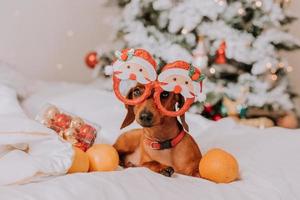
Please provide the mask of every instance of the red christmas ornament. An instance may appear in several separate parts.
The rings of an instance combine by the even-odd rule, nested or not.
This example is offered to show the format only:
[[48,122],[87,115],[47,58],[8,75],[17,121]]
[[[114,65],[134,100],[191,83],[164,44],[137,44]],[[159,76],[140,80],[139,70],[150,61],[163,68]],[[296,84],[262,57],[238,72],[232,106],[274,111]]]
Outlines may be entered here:
[[209,113],[211,113],[213,109],[213,106],[211,104],[207,103],[204,105],[204,112]]
[[49,125],[48,127],[53,130],[57,133],[59,134],[61,132],[62,128],[54,125]]
[[220,114],[216,114],[211,118],[215,121],[217,121],[223,118],[222,117]]
[[227,42],[223,41],[220,46],[216,53],[216,57],[215,62],[217,64],[225,64],[226,62],[226,43]]
[[79,142],[73,145],[78,148],[79,148],[83,151],[85,152],[90,146],[88,146],[90,145],[82,142]]
[[58,126],[60,128],[64,129],[68,128],[71,122],[71,117],[67,115],[63,114],[56,114],[54,120],[53,125]]
[[91,133],[94,134],[95,133],[95,129],[91,126],[87,124],[85,124],[81,126],[79,130],[79,133],[83,134],[87,134]]
[[91,52],[87,54],[85,58],[85,62],[88,67],[92,69],[94,69],[96,65],[97,65],[99,61],[97,56],[97,52]]
[[80,143],[83,143],[86,148],[88,148],[93,145],[94,142],[96,137],[96,129],[91,126],[87,124],[85,124],[81,126],[78,133],[76,139],[80,141]]

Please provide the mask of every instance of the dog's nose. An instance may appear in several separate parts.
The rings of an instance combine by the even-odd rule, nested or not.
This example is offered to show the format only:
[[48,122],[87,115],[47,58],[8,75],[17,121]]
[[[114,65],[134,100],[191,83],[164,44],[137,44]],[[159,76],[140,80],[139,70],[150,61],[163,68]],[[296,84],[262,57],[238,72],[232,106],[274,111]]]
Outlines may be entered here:
[[153,115],[152,113],[147,111],[143,111],[142,113],[141,111],[140,117],[140,121],[141,121],[143,125],[148,126],[150,126],[152,123]]

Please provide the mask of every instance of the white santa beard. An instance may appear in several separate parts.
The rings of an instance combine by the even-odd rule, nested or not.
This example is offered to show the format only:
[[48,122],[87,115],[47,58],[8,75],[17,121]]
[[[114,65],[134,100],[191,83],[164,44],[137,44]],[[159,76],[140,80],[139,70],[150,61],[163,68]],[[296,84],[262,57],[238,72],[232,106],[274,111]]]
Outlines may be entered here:
[[137,85],[137,81],[131,80],[121,80],[120,82],[119,89],[121,93],[124,97],[129,93],[130,89],[136,86]]
[[201,84],[197,82],[193,82],[193,84],[194,92],[195,96],[200,96],[203,94],[199,91],[201,90],[200,85]]
[[[117,74],[116,73],[116,77],[117,77],[122,80],[129,80],[130,74],[133,74],[129,71],[122,71],[121,73]],[[142,84],[147,84],[151,82],[145,78],[141,73],[134,74],[136,75],[136,81]]]
[[139,74],[136,75],[136,78],[137,82],[141,83],[142,84],[146,84],[150,83],[150,80],[147,80],[143,75],[139,73]]
[[[185,86],[180,85],[181,89],[182,89],[180,93],[180,94],[186,98],[192,98],[195,96],[193,95],[192,95],[188,88]],[[179,85],[175,83],[169,83],[165,85],[161,85],[162,89],[164,89],[166,91],[173,92],[176,85]]]
[[129,74],[131,74],[127,71],[122,71],[114,76],[116,76],[116,77],[122,80],[126,80],[129,79]]

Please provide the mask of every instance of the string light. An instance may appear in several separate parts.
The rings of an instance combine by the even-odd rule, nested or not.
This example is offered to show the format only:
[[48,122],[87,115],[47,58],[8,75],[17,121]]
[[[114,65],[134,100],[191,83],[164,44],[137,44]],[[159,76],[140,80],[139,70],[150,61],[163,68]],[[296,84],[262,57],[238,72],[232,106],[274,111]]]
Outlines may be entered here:
[[292,66],[288,66],[286,69],[287,72],[292,72],[293,71],[293,67]]
[[209,70],[211,74],[215,74],[216,71],[215,68],[211,67]]
[[281,63],[278,63],[279,68],[284,68],[284,66],[285,66],[283,62],[279,62]]
[[272,74],[271,76],[271,80],[276,81],[278,77],[276,74]]
[[262,6],[262,1],[258,0],[255,2],[255,6],[259,8]]
[[270,63],[266,63],[266,67],[269,69],[271,69],[272,65],[272,63],[268,62]]
[[219,4],[221,6],[223,6],[225,4],[225,0],[215,0],[215,2]]
[[239,8],[238,11],[239,16],[240,15],[244,15],[245,13],[245,12],[244,8]]
[[185,28],[184,27],[181,31],[182,34],[186,35],[188,32],[189,31]]

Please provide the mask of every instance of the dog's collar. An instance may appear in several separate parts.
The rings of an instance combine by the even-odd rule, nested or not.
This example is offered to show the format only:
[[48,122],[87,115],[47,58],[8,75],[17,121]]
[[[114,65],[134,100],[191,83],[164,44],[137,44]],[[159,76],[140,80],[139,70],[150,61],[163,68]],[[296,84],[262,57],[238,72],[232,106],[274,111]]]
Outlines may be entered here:
[[175,138],[160,142],[161,141],[154,141],[148,138],[145,138],[145,143],[152,149],[156,150],[160,150],[172,148],[176,146],[183,138],[186,134],[186,133],[183,129]]

